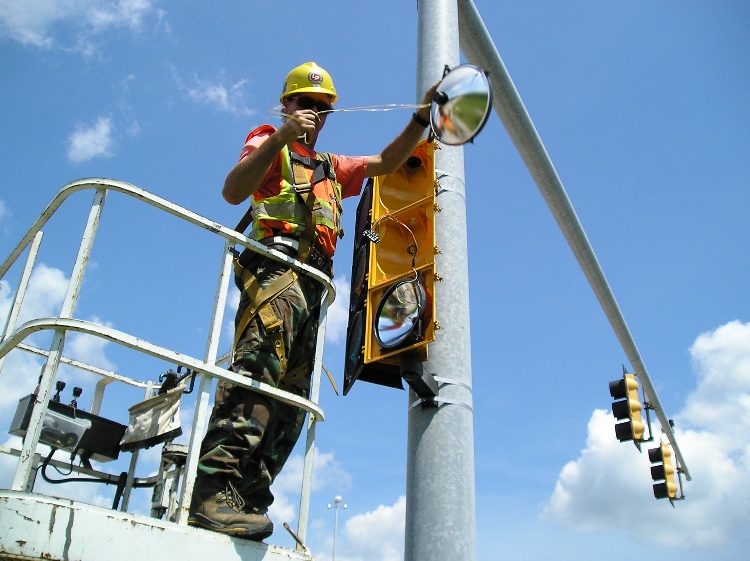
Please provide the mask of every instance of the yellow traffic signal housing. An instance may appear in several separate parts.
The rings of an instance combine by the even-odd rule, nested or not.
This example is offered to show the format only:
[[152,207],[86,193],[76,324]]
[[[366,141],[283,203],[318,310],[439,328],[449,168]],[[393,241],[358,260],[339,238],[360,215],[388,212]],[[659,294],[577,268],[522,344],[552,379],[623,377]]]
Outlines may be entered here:
[[[371,246],[368,271],[367,326],[364,350],[366,364],[382,361],[398,365],[398,360],[390,358],[408,351],[417,353],[421,361],[427,360],[427,343],[434,340],[434,324],[435,306],[434,293],[435,271],[434,266],[436,247],[434,222],[435,214],[435,187],[434,142],[423,141],[400,169],[390,175],[374,178],[371,230],[379,237],[380,242]],[[396,303],[388,310],[387,294],[392,294],[390,301]],[[409,328],[415,328],[404,338],[400,338]]]
[[612,413],[618,421],[623,421],[615,425],[616,436],[620,442],[633,440],[637,447],[644,438],[644,425],[641,413],[642,406],[639,400],[638,390],[639,386],[634,374],[625,373],[622,379],[610,382],[609,386],[611,395],[616,401],[612,405]]
[[671,461],[672,454],[668,444],[662,444],[657,448],[649,449],[648,454],[652,464],[651,471],[652,478],[655,482],[653,488],[655,498],[660,499],[668,498],[671,501],[677,498],[677,486],[675,480],[675,469]]
[[406,354],[419,361],[427,361],[427,344],[435,340],[435,256],[438,251],[435,239],[436,188],[434,159],[435,143],[425,140],[418,145],[404,164],[392,174],[373,178],[364,190],[357,215],[345,367],[344,395],[357,379],[384,385],[402,388],[400,368],[401,356]]

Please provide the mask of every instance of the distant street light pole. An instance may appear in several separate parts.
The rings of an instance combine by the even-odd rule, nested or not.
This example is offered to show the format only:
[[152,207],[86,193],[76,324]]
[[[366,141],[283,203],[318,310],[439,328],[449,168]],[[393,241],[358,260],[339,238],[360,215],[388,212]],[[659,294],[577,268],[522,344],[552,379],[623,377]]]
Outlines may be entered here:
[[340,508],[346,509],[347,505],[343,503],[343,500],[341,496],[336,496],[332,504],[328,504],[328,509],[334,508],[335,514],[334,531],[333,538],[332,561],[335,561],[336,535],[337,533],[338,519],[338,512]]

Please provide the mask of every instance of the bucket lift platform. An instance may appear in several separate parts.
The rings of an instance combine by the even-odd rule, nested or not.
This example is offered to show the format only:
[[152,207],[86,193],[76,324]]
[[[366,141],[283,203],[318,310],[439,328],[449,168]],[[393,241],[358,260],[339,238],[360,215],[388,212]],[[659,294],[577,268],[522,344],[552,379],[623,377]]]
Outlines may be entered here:
[[[8,432],[24,436],[21,449],[0,444],[0,453],[16,458],[16,470],[10,490],[0,489],[0,560],[107,561],[155,560],[178,556],[185,560],[213,558],[250,561],[314,560],[311,551],[304,545],[308,519],[316,423],[325,419],[318,402],[327,311],[336,294],[330,278],[310,267],[258,243],[233,230],[132,185],[100,178],[75,181],[63,187],[0,266],[1,280],[25,252],[26,256],[0,343],[0,386],[15,383],[1,367],[12,350],[34,354],[44,359],[37,390],[22,399]],[[73,317],[106,198],[113,190],[215,235],[223,242],[223,255],[203,360],[148,342],[144,338]],[[211,386],[214,380],[224,380],[304,409],[308,417],[298,523],[295,532],[285,523],[276,525],[274,534],[265,544],[241,539],[186,525],[200,448],[208,417]],[[232,269],[234,246],[241,246],[288,264],[300,273],[313,277],[323,285],[320,324],[309,400],[227,371],[228,354],[218,357],[219,339]],[[99,416],[105,389],[108,395],[126,386],[140,390],[145,401],[160,388],[158,381],[136,379],[66,357],[65,340],[69,333],[82,333],[188,370],[196,377],[195,411],[186,446],[165,442],[157,476],[136,478],[139,450],[112,450],[112,432],[123,426]],[[72,193],[93,190],[94,196],[59,316],[33,319],[15,328],[39,250],[43,227]],[[34,492],[36,476],[48,465],[69,469],[78,476],[117,486],[112,509],[77,501]],[[91,405],[80,416],[51,399],[60,364],[99,376]],[[151,515],[129,511],[131,492],[135,487],[154,487]],[[117,474],[107,473],[96,461],[106,462],[131,453],[128,471]],[[36,348],[26,339],[42,330],[52,334],[50,349]],[[287,529],[294,539],[295,550],[273,544]],[[54,449],[67,450],[70,462],[53,459]],[[40,444],[53,447],[48,455]]]
[[187,560],[220,559],[227,561],[254,561],[311,560],[312,554],[287,549],[282,547],[233,538],[214,532],[176,524],[171,522],[90,505],[70,500],[29,493],[0,490],[0,559],[15,560],[30,560],[80,561],[94,559],[101,561],[123,561],[179,558]]

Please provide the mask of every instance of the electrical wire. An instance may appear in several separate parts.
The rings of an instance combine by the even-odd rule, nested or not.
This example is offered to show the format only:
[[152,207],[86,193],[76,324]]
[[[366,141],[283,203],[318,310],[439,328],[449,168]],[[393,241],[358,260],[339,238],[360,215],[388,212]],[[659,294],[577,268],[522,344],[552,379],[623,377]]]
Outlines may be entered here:
[[[63,472],[56,466],[50,463],[52,456],[58,449],[53,447],[43,462],[41,473],[44,480],[49,483],[54,484],[58,484],[74,482],[83,482],[98,483],[110,485],[118,485],[123,475],[117,476],[110,474],[106,474],[107,477],[69,477],[65,479],[53,479],[48,476],[46,472],[47,467],[51,465],[60,475],[67,476],[71,474],[73,470],[73,460],[75,452],[71,454],[70,465],[68,473]],[[142,482],[134,481],[133,488],[153,487],[156,482]]]
[[419,109],[429,107],[429,104],[383,104],[381,105],[364,106],[348,108],[333,108],[330,110],[319,112],[322,113],[347,112],[381,112],[404,109]]
[[372,223],[371,228],[373,230],[379,230],[381,220],[388,219],[393,221],[409,232],[414,243],[406,247],[407,253],[412,256],[412,269],[415,269],[416,265],[416,258],[418,251],[418,245],[416,237],[413,231],[403,222],[388,212]]
[[[419,109],[429,107],[429,104],[383,104],[379,105],[363,106],[347,108],[334,108],[327,110],[317,112],[318,115],[341,112],[383,112],[406,109]],[[272,115],[284,118],[291,118],[291,116],[282,111],[283,106],[278,105],[268,110],[268,113]]]

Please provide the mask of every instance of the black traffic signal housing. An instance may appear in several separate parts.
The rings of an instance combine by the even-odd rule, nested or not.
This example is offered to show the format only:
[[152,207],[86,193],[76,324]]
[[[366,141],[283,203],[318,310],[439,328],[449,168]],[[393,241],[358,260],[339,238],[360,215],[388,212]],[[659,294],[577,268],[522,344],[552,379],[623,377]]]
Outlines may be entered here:
[[642,406],[640,402],[638,393],[639,385],[634,374],[624,373],[621,379],[610,382],[609,387],[611,396],[616,400],[612,404],[612,413],[619,422],[615,426],[616,437],[621,442],[632,440],[640,450],[640,444],[644,439],[644,431],[645,427],[641,414]]
[[649,459],[652,464],[651,469],[651,474],[652,478],[655,482],[653,486],[654,495],[656,499],[662,499],[667,498],[671,502],[677,499],[677,486],[675,478],[675,468],[672,462],[672,455],[669,444],[663,443],[657,448],[653,448],[648,450]]
[[424,140],[416,148],[404,164],[392,174],[373,178],[366,184],[357,210],[343,392],[345,396],[357,380],[403,389],[402,374],[420,396],[427,392],[436,393],[437,387],[432,378],[416,366],[427,359],[427,344],[435,340],[435,306],[434,293],[436,252],[434,220],[437,211],[434,157],[435,145],[434,141]]

